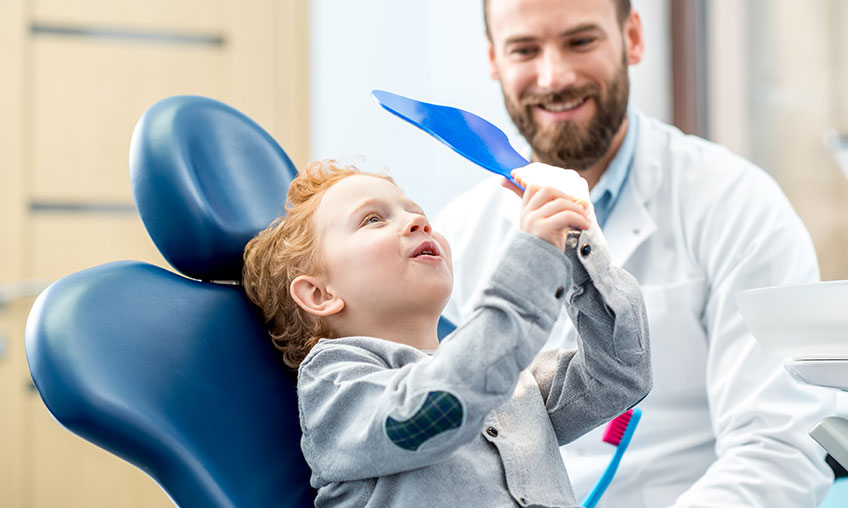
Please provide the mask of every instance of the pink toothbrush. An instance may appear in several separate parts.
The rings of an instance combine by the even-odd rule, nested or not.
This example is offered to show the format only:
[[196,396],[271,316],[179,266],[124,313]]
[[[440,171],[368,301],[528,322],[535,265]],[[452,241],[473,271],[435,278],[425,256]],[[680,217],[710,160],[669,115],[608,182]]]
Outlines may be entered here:
[[603,441],[616,446],[615,454],[598,482],[582,504],[586,508],[594,508],[609,485],[615,474],[621,459],[629,444],[635,429],[641,417],[641,410],[637,408],[632,408],[609,422],[602,438]]

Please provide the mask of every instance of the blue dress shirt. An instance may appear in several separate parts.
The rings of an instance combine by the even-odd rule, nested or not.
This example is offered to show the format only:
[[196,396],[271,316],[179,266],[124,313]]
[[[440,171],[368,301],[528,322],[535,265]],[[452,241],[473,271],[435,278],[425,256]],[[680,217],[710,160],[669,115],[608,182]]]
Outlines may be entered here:
[[590,190],[590,197],[593,203],[599,225],[603,228],[620,195],[621,190],[628,178],[634,157],[639,117],[628,108],[628,127],[624,139],[615,156],[594,187]]

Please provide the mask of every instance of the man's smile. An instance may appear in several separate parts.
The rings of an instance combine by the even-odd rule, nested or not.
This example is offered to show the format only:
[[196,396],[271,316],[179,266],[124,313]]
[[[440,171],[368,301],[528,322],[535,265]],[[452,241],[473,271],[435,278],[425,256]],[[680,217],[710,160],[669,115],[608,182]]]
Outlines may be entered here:
[[550,102],[538,104],[539,107],[547,111],[555,113],[573,110],[583,105],[587,101],[589,100],[589,96],[584,97],[567,101],[555,102]]

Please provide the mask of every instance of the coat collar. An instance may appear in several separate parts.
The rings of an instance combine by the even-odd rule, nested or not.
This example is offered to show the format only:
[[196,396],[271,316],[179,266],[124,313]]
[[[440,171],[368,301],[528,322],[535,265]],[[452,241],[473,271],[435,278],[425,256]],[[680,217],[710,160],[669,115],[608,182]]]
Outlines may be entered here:
[[658,130],[659,126],[656,120],[636,111],[635,114],[639,116],[636,146],[633,163],[629,176],[623,187],[622,192],[603,229],[608,242],[613,263],[622,266],[628,261],[637,248],[656,232],[657,226],[648,209],[648,205],[656,195],[661,185],[660,147],[657,135],[666,138]]
[[[631,169],[615,206],[611,211],[603,230],[609,246],[612,263],[623,267],[638,247],[655,233],[657,226],[648,209],[648,205],[656,195],[662,183],[661,161],[663,154],[663,147],[670,141],[669,136],[659,121],[646,115],[634,108],[633,113],[639,117],[635,151]],[[501,220],[517,228],[521,202],[513,193],[502,189],[499,208],[501,215]],[[501,178],[492,177],[491,185],[499,185]]]

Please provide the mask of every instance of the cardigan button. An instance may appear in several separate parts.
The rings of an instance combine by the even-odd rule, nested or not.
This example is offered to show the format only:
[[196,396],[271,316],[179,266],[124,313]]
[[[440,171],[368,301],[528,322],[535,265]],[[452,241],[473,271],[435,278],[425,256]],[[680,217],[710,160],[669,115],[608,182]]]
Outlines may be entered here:
[[562,298],[562,297],[564,293],[564,287],[562,286],[560,286],[556,289],[555,294],[555,298],[558,299]]
[[580,251],[581,255],[585,257],[589,255],[591,252],[591,246],[587,243],[582,246]]
[[493,437],[497,437],[499,433],[498,434],[498,430],[494,427],[490,426],[486,428],[486,432],[489,436]]
[[519,500],[520,504],[525,505],[528,503],[524,497],[520,497]]

